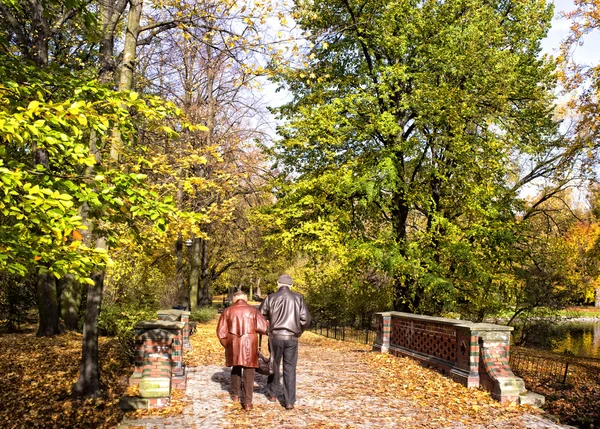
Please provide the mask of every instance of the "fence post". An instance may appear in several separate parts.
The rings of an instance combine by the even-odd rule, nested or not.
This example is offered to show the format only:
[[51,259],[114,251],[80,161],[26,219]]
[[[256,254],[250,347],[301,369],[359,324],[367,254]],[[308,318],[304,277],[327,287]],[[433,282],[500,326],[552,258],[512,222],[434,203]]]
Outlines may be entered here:
[[567,384],[566,383],[568,372],[569,362],[567,361],[565,366],[565,370],[563,380],[563,384]]

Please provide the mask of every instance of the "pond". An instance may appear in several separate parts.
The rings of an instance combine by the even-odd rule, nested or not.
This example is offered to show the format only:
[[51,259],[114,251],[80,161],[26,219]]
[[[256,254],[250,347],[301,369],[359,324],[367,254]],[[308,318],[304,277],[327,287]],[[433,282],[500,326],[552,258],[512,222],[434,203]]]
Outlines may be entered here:
[[600,358],[600,321],[595,321],[591,322],[570,322],[557,325],[558,330],[561,334],[557,339],[555,343],[554,351],[561,352],[567,351],[571,352],[576,356]]

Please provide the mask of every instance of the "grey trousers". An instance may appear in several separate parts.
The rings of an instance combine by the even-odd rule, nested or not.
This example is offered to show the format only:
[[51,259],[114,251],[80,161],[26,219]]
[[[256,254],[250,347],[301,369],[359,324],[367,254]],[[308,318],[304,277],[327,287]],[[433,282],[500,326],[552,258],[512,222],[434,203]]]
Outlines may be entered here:
[[298,342],[297,338],[289,339],[279,339],[273,336],[270,340],[270,351],[275,363],[275,374],[268,376],[268,383],[266,389],[267,396],[277,396],[280,384],[280,365],[283,358],[283,387],[284,405],[294,405],[296,401],[296,367],[298,359]]

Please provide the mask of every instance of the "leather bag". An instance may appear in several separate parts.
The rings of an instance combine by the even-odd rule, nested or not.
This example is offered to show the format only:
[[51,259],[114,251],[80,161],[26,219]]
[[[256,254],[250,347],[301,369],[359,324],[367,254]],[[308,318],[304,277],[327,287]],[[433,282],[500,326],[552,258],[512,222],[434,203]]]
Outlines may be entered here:
[[258,359],[258,363],[259,367],[255,370],[260,374],[269,376],[275,374],[275,368],[274,361],[272,358],[272,356],[266,357],[261,353],[261,349],[262,335],[260,335],[259,338]]

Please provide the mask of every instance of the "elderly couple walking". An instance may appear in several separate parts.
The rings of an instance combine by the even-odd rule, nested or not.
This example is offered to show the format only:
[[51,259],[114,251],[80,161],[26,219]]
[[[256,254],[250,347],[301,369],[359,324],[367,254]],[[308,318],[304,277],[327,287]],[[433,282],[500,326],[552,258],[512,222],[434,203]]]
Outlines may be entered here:
[[291,292],[292,278],[285,273],[278,278],[278,291],[267,296],[258,309],[248,304],[248,296],[241,291],[233,295],[234,304],[224,310],[218,322],[217,331],[218,338],[225,349],[226,365],[231,367],[232,401],[239,402],[241,398],[244,410],[248,411],[252,410],[252,404],[255,370],[258,366],[258,334],[269,335],[271,357],[275,363],[275,373],[269,376],[265,394],[271,403],[276,401],[279,388],[279,367],[283,357],[283,403],[286,409],[293,410],[296,399],[296,366],[298,358],[298,339],[302,333],[310,324],[310,315],[302,295]]

